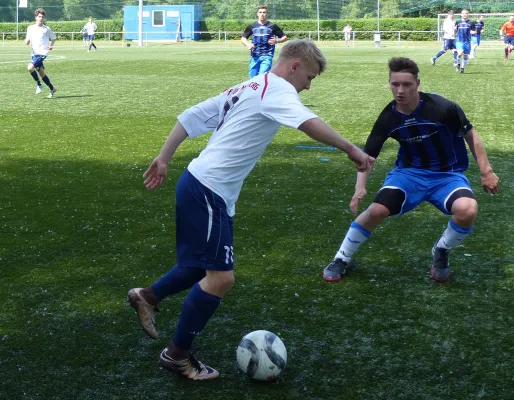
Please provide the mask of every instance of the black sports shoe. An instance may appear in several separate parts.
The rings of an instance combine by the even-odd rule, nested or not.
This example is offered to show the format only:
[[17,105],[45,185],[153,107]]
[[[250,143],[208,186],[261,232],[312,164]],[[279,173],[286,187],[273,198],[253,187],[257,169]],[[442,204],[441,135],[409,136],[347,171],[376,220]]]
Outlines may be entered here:
[[464,68],[461,68],[460,71],[461,74],[464,74]]
[[175,360],[167,354],[167,350],[165,347],[160,355],[160,359],[159,361],[160,365],[169,370],[180,374],[189,379],[196,380],[208,380],[218,378],[220,373],[211,367],[205,365],[194,358],[190,353],[189,358],[182,360]]
[[432,250],[433,258],[433,264],[431,268],[431,276],[435,281],[440,282],[447,282],[450,276],[449,260],[449,249],[440,248],[435,245]]
[[323,279],[328,282],[336,282],[341,280],[343,275],[347,274],[349,272],[348,263],[342,260],[343,259],[335,258],[323,271]]

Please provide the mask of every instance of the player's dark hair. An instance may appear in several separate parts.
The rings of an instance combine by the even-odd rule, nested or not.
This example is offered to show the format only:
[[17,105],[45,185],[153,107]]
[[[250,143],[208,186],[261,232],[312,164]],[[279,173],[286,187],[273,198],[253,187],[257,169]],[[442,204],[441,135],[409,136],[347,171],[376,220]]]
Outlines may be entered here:
[[265,9],[268,10],[268,6],[266,5],[260,5],[257,7],[257,11],[261,9]]
[[39,14],[43,14],[41,15],[46,16],[46,12],[43,8],[39,8],[36,10],[35,11],[34,15],[37,16]]
[[394,57],[389,60],[389,73],[400,72],[406,72],[411,73],[418,80],[419,69],[418,65],[412,60],[408,58],[404,57]]

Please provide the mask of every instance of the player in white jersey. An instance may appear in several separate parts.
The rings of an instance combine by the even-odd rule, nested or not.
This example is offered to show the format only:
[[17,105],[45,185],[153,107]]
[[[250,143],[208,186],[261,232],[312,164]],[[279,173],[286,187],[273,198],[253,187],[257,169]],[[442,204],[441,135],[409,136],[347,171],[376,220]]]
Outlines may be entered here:
[[213,379],[219,376],[216,370],[197,361],[191,354],[192,342],[203,329],[220,304],[221,299],[234,283],[233,220],[235,205],[244,180],[282,125],[301,130],[313,139],[344,151],[360,171],[368,171],[375,160],[352,144],[301,103],[298,92],[309,89],[313,79],[326,69],[326,60],[313,41],[295,39],[283,46],[276,64],[269,73],[261,74],[183,112],[158,155],[144,174],[146,188],[153,189],[163,184],[166,178],[168,164],[180,144],[187,138],[193,138],[209,131],[214,131],[206,147],[189,165],[178,181],[176,191],[176,236],[177,264],[159,280],[147,288],[132,288],[128,294],[130,303],[138,313],[140,323],[151,338],[158,338],[155,326],[155,313],[158,303],[164,298],[188,289],[176,331],[171,342],[161,353],[160,362],[163,367],[195,380]]
[[93,47],[95,52],[97,48],[94,43],[95,33],[97,30],[97,24],[93,21],[93,17],[90,17],[88,21],[85,25],[83,29],[86,31],[88,38],[88,42],[89,46],[87,51],[90,52],[91,48]]
[[38,76],[37,70],[44,83],[49,87],[50,91],[48,98],[52,98],[56,91],[45,71],[43,62],[46,58],[50,49],[51,51],[56,40],[54,32],[47,26],[43,24],[46,13],[44,9],[38,8],[35,12],[35,17],[36,23],[28,26],[26,36],[25,42],[27,45],[31,44],[32,54],[32,59],[27,68],[32,77],[37,83],[37,87],[35,93],[38,94],[42,92],[43,86]]
[[449,50],[452,51],[454,58],[454,67],[457,66],[457,53],[455,39],[455,28],[454,11],[450,10],[447,17],[443,23],[443,44],[442,48],[435,56],[430,59],[431,64],[435,65],[437,59],[444,54]]

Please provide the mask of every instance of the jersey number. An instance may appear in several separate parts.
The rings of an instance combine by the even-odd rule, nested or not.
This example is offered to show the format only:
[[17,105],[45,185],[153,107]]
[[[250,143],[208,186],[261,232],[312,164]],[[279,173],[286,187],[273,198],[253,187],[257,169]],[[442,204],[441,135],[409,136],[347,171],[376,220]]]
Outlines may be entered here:
[[229,264],[229,260],[231,264],[232,263],[234,262],[233,251],[233,246],[224,246],[224,248],[226,252],[225,260],[225,264]]

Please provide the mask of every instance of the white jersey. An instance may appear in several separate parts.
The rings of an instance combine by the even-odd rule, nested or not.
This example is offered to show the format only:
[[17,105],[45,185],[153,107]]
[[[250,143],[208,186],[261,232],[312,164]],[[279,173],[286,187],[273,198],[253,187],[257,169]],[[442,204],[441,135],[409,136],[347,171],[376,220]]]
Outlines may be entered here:
[[85,24],[84,28],[86,31],[88,35],[94,35],[97,30],[97,26],[96,23],[92,22],[89,22]]
[[443,38],[446,39],[455,39],[455,21],[456,20],[447,18],[444,20],[443,27]]
[[50,41],[56,40],[56,36],[50,28],[45,25],[39,26],[37,24],[33,24],[28,26],[26,35],[26,39],[29,39],[30,41],[32,51],[32,55],[42,55],[46,56],[48,54],[49,50]]
[[227,206],[227,211],[230,216],[235,215],[235,207],[243,182],[277,132],[281,125],[297,129],[303,122],[318,117],[301,103],[298,93],[290,83],[272,73],[266,73],[257,76],[197,105],[190,108],[177,117],[191,138],[212,130],[214,131],[207,145],[197,158],[190,162],[188,169],[202,184],[223,198]]

